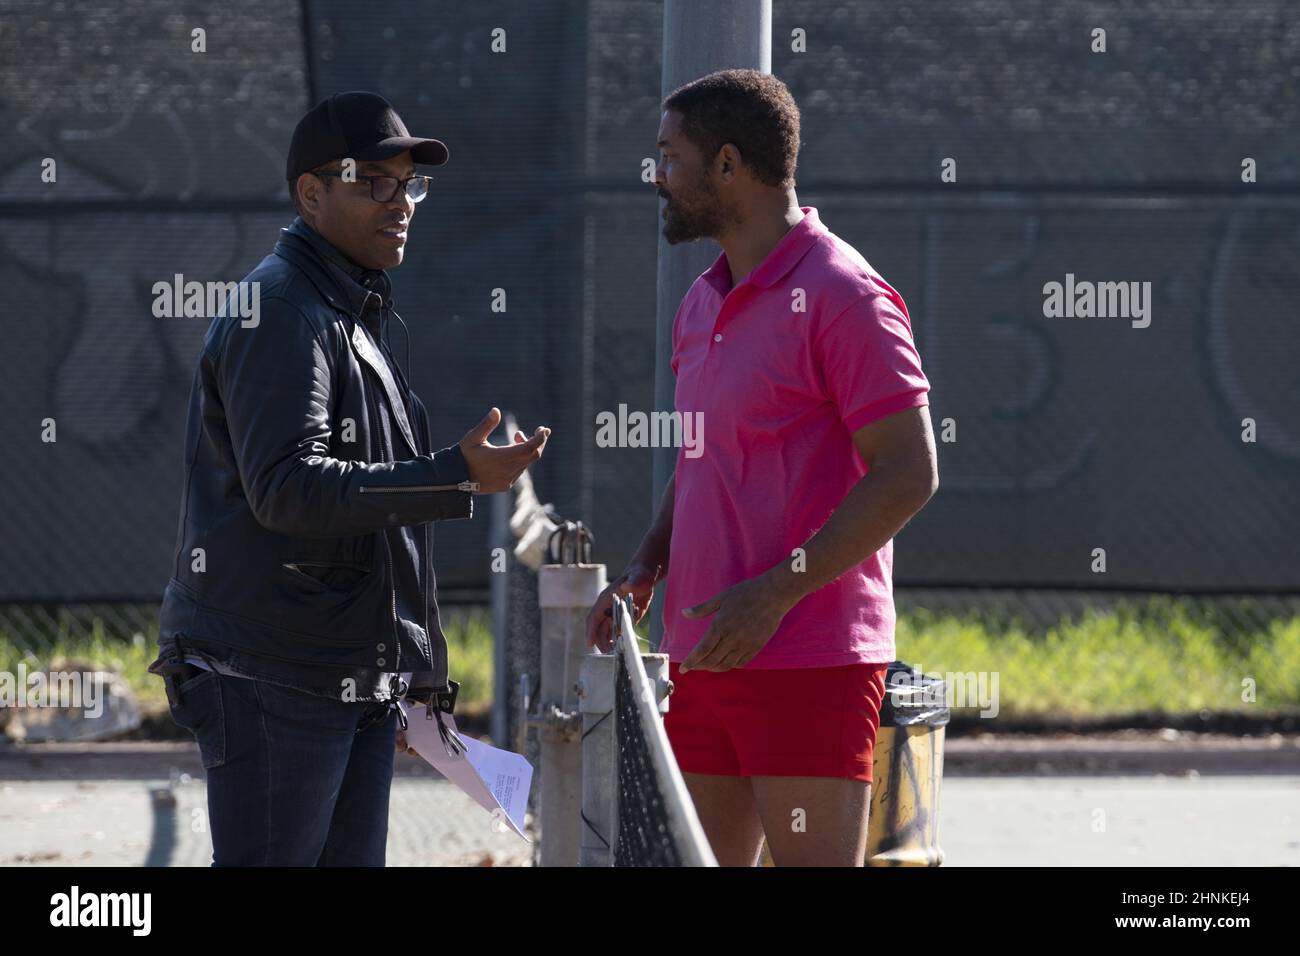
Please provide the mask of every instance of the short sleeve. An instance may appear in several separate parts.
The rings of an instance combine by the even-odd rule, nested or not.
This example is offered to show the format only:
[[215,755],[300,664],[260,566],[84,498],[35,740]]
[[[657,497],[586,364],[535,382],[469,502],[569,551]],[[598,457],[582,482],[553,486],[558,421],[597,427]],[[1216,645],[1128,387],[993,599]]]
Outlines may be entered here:
[[689,292],[679,304],[675,314],[671,329],[671,349],[672,351],[670,364],[675,378],[678,372],[680,340],[679,333],[679,325],[686,300],[689,296]]
[[876,420],[906,409],[927,405],[929,388],[912,335],[909,316],[902,300],[885,293],[865,296],[831,320],[822,330],[817,340],[816,352],[828,398],[834,402],[846,427],[851,433]]

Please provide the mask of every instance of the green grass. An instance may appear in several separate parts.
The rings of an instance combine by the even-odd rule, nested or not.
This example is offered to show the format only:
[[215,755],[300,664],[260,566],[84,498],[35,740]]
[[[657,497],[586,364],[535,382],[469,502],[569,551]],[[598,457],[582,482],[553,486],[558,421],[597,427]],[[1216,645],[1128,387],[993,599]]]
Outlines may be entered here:
[[48,640],[48,650],[38,654],[26,650],[3,628],[6,622],[0,621],[0,670],[16,675],[19,663],[25,663],[27,672],[64,669],[69,663],[87,665],[99,670],[112,671],[121,675],[142,702],[165,701],[161,680],[147,672],[147,668],[156,656],[157,649],[154,637],[138,633],[125,640],[110,633],[103,620],[96,618],[88,634],[78,636],[59,634]]
[[[1053,627],[1034,629],[1004,610],[955,614],[916,610],[900,610],[896,643],[899,658],[927,672],[998,672],[1000,715],[1101,716],[1136,712],[1182,714],[1204,710],[1261,713],[1300,708],[1300,616],[1271,617],[1246,603],[1194,602],[1158,595],[1143,601],[1126,601],[1105,612],[1091,611],[1062,619]],[[24,659],[28,670],[57,668],[61,661],[74,660],[121,673],[147,710],[166,707],[161,682],[145,671],[155,654],[154,633],[136,633],[124,640],[100,617],[77,629],[51,622],[41,637],[41,654],[27,652],[11,631],[11,619],[0,614],[0,670],[13,672]],[[493,683],[493,643],[490,612],[483,608],[443,610],[443,626],[449,642],[452,678],[461,683],[460,705],[472,710],[490,705]],[[1253,679],[1256,701],[1243,701],[1243,680]]]
[[491,612],[486,609],[474,608],[442,611],[442,622],[448,645],[451,678],[460,684],[457,707],[488,707],[492,702],[494,669],[493,658],[494,647]]
[[[1000,715],[1100,716],[1139,712],[1173,714],[1234,711],[1259,713],[1300,707],[1300,617],[1264,619],[1227,608],[1208,608],[1166,596],[1155,596],[1143,602],[1122,602],[1106,613],[1091,609],[1038,632],[1009,615],[941,615],[923,610],[900,613],[896,637],[897,657],[927,673],[981,671],[998,672]],[[1243,700],[1247,680],[1253,681],[1255,701]]]
[[[94,617],[86,630],[51,623],[41,638],[39,653],[34,653],[11,633],[9,620],[0,615],[0,670],[16,674],[19,662],[25,662],[27,671],[61,669],[66,661],[75,661],[99,669],[116,672],[124,678],[147,713],[166,708],[166,697],[161,680],[146,670],[157,655],[156,625],[147,632],[135,632],[125,639],[110,632],[122,632],[103,617]],[[493,682],[493,646],[490,611],[481,608],[442,610],[442,620],[449,647],[451,677],[461,685],[457,707],[471,709],[487,707],[491,703]]]

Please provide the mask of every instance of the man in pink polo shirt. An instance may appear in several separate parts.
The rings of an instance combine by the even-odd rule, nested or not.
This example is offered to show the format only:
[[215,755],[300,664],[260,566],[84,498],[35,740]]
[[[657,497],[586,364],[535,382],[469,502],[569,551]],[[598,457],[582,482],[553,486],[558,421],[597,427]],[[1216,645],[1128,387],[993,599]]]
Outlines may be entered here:
[[764,835],[778,865],[862,865],[865,848],[873,755],[887,664],[895,658],[891,539],[937,490],[937,464],[927,405],[928,387],[913,340],[905,303],[860,254],[824,227],[815,208],[799,206],[793,185],[799,139],[799,110],[781,80],[754,70],[728,70],[708,75],[673,92],[664,102],[656,177],[669,242],[714,238],[724,251],[683,298],[672,329],[676,411],[702,422],[702,446],[680,450],[655,521],[626,571],[599,597],[588,619],[589,642],[609,650],[611,594],[630,595],[643,619],[657,581],[667,576],[664,643],[675,688],[664,725],[706,833],[721,865],[755,865]]

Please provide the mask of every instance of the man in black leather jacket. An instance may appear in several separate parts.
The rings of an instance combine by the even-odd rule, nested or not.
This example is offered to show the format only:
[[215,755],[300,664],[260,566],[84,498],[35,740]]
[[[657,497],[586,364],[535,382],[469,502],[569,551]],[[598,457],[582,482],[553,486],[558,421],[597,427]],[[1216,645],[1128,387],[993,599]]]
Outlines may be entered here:
[[415,164],[441,165],[448,151],[439,141],[413,137],[385,99],[369,92],[330,96],[306,114],[295,131],[285,172],[300,215],[243,283],[258,306],[253,313],[214,317],[199,357],[190,399],[177,550],[161,608],[160,653],[150,670],[164,677],[174,720],[194,732],[206,770],[215,865],[383,865],[393,750],[405,749],[397,698],[423,703],[412,718],[437,719],[448,748],[460,743],[442,720],[455,704],[431,561],[431,522],[472,517],[472,494],[503,491],[543,452],[549,429],[498,448],[487,441],[501,419],[495,408],[457,444],[435,451],[426,410],[387,346],[393,309],[387,270],[400,264],[414,207],[427,194],[428,180],[415,174]]

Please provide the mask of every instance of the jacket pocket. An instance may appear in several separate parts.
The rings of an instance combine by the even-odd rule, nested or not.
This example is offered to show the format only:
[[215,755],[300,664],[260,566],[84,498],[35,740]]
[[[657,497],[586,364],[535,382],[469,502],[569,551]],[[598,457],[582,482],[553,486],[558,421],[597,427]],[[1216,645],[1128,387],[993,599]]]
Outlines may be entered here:
[[288,573],[294,581],[312,590],[327,591],[350,592],[366,584],[372,569],[366,565],[349,562],[297,561],[284,563],[281,567]]
[[294,539],[282,554],[280,573],[287,586],[298,591],[348,593],[361,589],[371,578],[375,563],[376,534],[366,534],[353,537],[325,539]]

